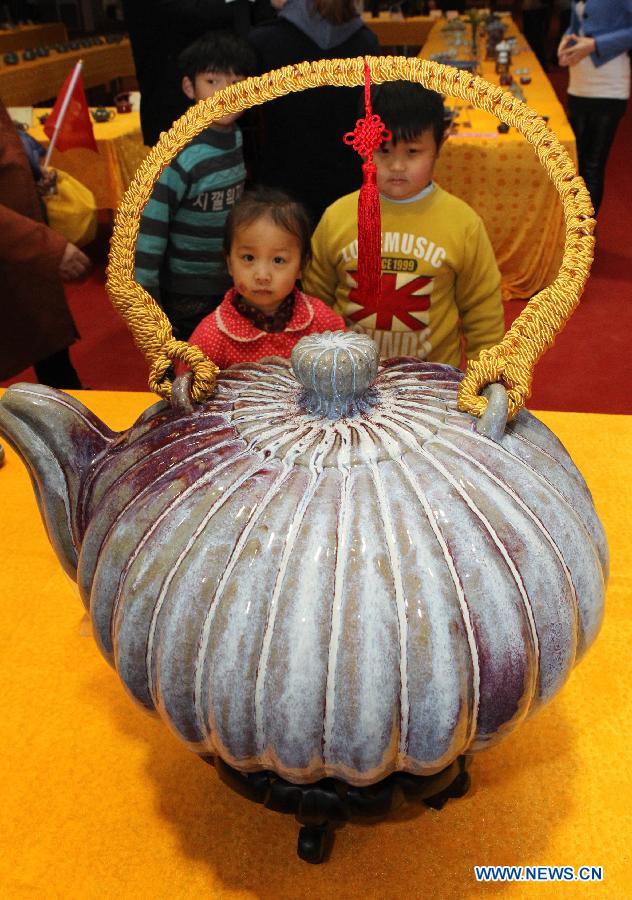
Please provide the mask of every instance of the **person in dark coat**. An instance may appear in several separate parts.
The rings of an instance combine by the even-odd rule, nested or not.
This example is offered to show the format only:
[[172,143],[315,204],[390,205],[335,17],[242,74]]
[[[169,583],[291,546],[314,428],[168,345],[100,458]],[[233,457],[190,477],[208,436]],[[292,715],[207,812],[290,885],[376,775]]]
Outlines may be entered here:
[[[268,102],[261,107],[264,123],[264,131],[256,180],[262,184],[288,191],[304,204],[315,225],[324,210],[338,198],[359,188],[361,184],[361,159],[353,149],[342,142],[343,135],[353,130],[361,108],[362,88],[323,87],[305,90]],[[261,73],[298,62],[379,54],[379,41],[357,13],[354,0],[287,0],[278,13],[277,19],[253,29],[248,36],[258,55]]]
[[568,118],[576,138],[579,173],[586,183],[596,215],[599,211],[603,197],[607,161],[619,124],[625,113],[630,96],[632,77],[630,55],[632,48],[632,0],[586,0],[586,2],[573,2],[569,26],[558,47],[558,58],[560,66],[569,68],[568,99]]
[[90,260],[81,250],[44,224],[42,208],[31,169],[15,127],[2,103],[0,104],[0,380],[7,379],[33,364],[39,380],[52,386],[65,388],[82,387],[70,360],[68,348],[79,336],[66,302],[62,281],[81,278],[90,269]]
[[181,84],[182,78],[178,65],[178,57],[183,50],[203,33],[210,30],[231,30],[245,37],[251,25],[271,17],[273,13],[268,0],[233,0],[227,4],[224,0],[123,0],[123,10],[132,48],[141,98],[140,118],[144,144],[151,147],[158,141],[161,132],[169,129],[175,120],[184,114],[190,105],[182,93]]

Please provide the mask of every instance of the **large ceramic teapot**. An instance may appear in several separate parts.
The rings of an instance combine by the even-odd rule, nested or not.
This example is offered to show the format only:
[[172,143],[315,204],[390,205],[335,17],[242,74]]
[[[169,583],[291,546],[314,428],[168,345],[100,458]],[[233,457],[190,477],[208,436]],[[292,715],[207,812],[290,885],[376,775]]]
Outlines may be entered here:
[[443,771],[459,757],[493,745],[557,692],[596,635],[601,620],[607,563],[606,541],[585,483],[562,446],[544,425],[523,409],[497,442],[478,433],[475,418],[456,407],[460,371],[407,358],[378,363],[376,345],[353,332],[305,337],[295,348],[292,361],[237,365],[219,376],[214,396],[202,405],[189,402],[186,384],[178,384],[171,401],[152,406],[126,433],[114,434],[77,401],[54,389],[28,385],[10,387],[0,405],[0,430],[22,455],[32,474],[48,533],[64,567],[77,581],[100,648],[136,701],[158,714],[194,752],[218,758],[238,772],[269,771],[297,785],[332,777],[356,786],[373,785],[396,771],[424,777]]

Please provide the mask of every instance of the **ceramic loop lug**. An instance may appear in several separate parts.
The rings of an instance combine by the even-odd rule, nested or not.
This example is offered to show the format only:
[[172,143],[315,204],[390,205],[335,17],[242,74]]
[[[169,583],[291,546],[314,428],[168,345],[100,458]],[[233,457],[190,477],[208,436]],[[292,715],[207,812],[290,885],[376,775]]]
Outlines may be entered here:
[[488,405],[482,416],[476,421],[476,432],[498,443],[504,435],[508,416],[508,396],[505,387],[499,383],[494,383],[486,386],[482,393],[488,400]]
[[172,386],[171,397],[171,404],[174,409],[183,414],[191,414],[194,410],[194,404],[192,398],[191,391],[194,377],[192,371],[187,371],[175,379]]

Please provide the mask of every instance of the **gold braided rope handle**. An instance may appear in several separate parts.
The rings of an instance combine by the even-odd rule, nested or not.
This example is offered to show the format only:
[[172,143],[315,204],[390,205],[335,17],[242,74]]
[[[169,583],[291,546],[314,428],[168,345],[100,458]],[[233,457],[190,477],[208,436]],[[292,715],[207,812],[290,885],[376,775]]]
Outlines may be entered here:
[[[508,390],[510,419],[521,409],[529,395],[534,365],[549,347],[579,302],[592,262],[594,220],[590,197],[567,152],[539,115],[507,91],[453,67],[409,57],[369,57],[372,82],[410,80],[447,95],[463,99],[514,127],[531,143],[562,200],[566,227],[566,238],[561,268],[555,281],[533,297],[499,344],[481,352],[479,359],[469,363],[458,393],[459,407],[480,417],[488,402],[479,392],[488,384],[500,381]],[[150,364],[149,388],[167,399],[171,393],[171,383],[167,374],[173,361],[182,360],[194,371],[192,398],[199,403],[212,393],[219,370],[198,348],[173,338],[170,322],[153,298],[134,280],[135,251],[141,213],[163,168],[196,136],[220,117],[250,108],[289,93],[322,86],[358,86],[364,84],[364,58],[351,59],[320,61],[289,66],[237,84],[194,106],[165,133],[140,166],[118,209],[111,245],[107,284],[110,297],[130,328],[135,341]]]

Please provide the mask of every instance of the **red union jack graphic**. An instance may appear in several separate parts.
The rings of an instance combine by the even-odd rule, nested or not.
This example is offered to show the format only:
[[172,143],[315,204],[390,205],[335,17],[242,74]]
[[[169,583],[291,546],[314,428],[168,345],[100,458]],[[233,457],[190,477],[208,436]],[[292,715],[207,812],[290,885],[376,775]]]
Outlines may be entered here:
[[[381,273],[381,296],[378,303],[378,297],[360,298],[357,286],[351,287],[348,300],[362,307],[346,316],[352,321],[359,322],[375,314],[375,330],[393,330],[393,317],[397,319],[412,331],[424,330],[428,323],[420,321],[410,314],[427,311],[430,306],[430,297],[432,289],[432,277],[422,276],[415,277],[401,285],[402,276],[397,273]],[[356,276],[357,271],[347,273],[352,277]],[[401,287],[396,285],[399,276]]]

